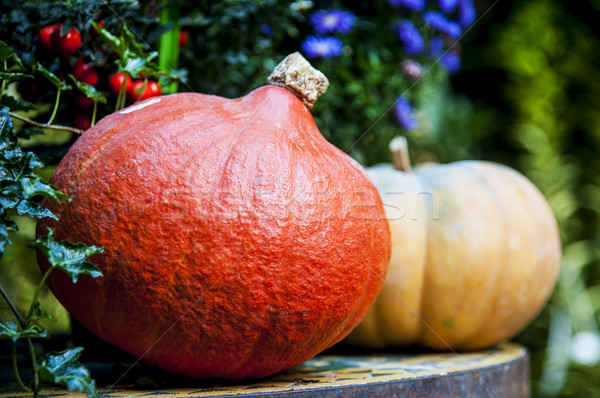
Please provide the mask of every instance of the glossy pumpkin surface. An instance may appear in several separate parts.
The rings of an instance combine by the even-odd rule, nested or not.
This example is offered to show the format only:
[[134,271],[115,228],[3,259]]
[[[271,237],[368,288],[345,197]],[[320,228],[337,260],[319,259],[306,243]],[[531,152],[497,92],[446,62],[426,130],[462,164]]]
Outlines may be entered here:
[[57,272],[47,282],[56,296],[75,318],[98,336],[137,357],[165,369],[193,377],[249,378],[266,376],[300,364],[345,337],[356,326],[381,290],[390,255],[390,233],[378,192],[362,168],[321,136],[307,107],[287,89],[267,85],[237,100],[199,94],[185,93],[149,99],[102,119],[74,144],[54,173],[50,182],[74,198],[61,206],[45,202],[60,217],[58,224],[46,219],[38,225],[38,233],[45,233],[45,225],[56,225],[56,238],[107,246],[105,252],[90,259],[105,273],[100,279],[83,278],[76,284]]
[[382,196],[392,233],[392,256],[385,285],[376,303],[359,326],[348,339],[350,343],[371,347],[402,346],[416,343],[437,349],[476,349],[492,345],[511,338],[527,325],[540,310],[550,295],[557,280],[561,258],[561,246],[556,221],[546,201],[533,184],[517,172],[507,167],[488,162],[466,161],[417,169],[413,174],[396,170],[390,165],[377,165],[368,170]]

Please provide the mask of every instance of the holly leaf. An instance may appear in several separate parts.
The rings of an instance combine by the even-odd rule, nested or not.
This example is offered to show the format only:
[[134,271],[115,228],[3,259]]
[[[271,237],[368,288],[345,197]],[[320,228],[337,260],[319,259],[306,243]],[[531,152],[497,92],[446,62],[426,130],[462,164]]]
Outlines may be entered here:
[[40,328],[36,326],[23,330],[19,331],[18,328],[17,323],[12,321],[7,322],[3,321],[0,321],[0,338],[9,339],[15,342],[20,338],[44,338],[49,339],[50,335],[48,331]]
[[41,250],[46,256],[51,266],[55,267],[70,275],[74,283],[76,283],[80,275],[88,275],[94,278],[99,277],[103,275],[99,268],[86,260],[93,255],[103,253],[104,247],[88,246],[83,243],[74,243],[67,241],[56,241],[54,238],[54,231],[48,227],[48,235],[39,237],[35,242],[35,246]]
[[66,91],[64,90],[69,90],[72,88],[66,82],[62,81],[54,74],[48,70],[42,65],[38,62],[37,65],[37,70],[42,73],[43,76],[53,85],[59,90]]
[[95,101],[105,104],[107,103],[107,99],[103,93],[99,91],[94,87],[86,83],[78,81],[73,75],[69,74],[69,77],[73,80],[78,90],[82,92],[86,97],[90,98]]
[[52,352],[48,353],[38,361],[40,376],[42,380],[51,382],[65,386],[70,391],[81,391],[86,393],[90,396],[97,397],[95,382],[91,377],[89,370],[78,361],[83,347],[78,347],[58,352]]

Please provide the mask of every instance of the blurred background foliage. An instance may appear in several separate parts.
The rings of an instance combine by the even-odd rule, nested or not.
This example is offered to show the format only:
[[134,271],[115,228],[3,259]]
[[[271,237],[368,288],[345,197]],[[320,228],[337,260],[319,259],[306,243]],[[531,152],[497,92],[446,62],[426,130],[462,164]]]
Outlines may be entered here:
[[[179,90],[238,97],[261,85],[276,63],[289,53],[300,50],[302,41],[313,32],[308,19],[315,10],[337,8],[350,10],[358,17],[351,32],[343,36],[343,53],[339,56],[310,60],[330,78],[331,87],[312,110],[321,131],[330,141],[366,166],[390,160],[386,145],[395,135],[406,134],[410,143],[413,162],[434,161],[447,162],[465,159],[486,159],[506,164],[524,173],[547,196],[559,223],[565,253],[559,283],[549,303],[531,325],[515,339],[531,349],[534,397],[569,397],[600,396],[600,337],[597,325],[600,306],[600,96],[600,34],[597,19],[600,1],[563,2],[556,0],[475,1],[479,20],[460,40],[462,68],[453,76],[436,66],[417,84],[401,76],[401,63],[406,57],[390,24],[401,16],[385,1],[361,2],[320,1],[275,1],[228,0],[219,2],[201,1],[181,1],[180,29],[189,33],[189,42],[181,48],[180,68],[188,71],[188,80]],[[17,237],[0,264],[0,276],[16,295],[31,296],[29,280],[39,278],[32,252],[27,247],[34,229],[30,221],[24,219]],[[419,123],[417,128],[405,132],[397,123],[393,110],[397,97],[408,91]],[[161,32],[168,28],[150,24],[147,18],[139,26],[149,47],[157,47]],[[151,13],[154,1],[140,3],[140,14]],[[69,326],[64,312],[54,329]],[[423,57],[419,59],[426,71],[434,64]],[[49,301],[49,310],[60,305]],[[119,20],[114,18],[111,26],[118,26]]]

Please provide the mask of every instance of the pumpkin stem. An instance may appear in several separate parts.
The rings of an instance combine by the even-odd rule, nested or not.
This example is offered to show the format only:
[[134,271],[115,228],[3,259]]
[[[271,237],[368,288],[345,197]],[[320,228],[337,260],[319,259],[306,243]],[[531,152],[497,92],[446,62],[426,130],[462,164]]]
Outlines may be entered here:
[[408,151],[408,144],[406,138],[403,136],[398,136],[391,141],[389,145],[390,150],[392,154],[392,162],[395,169],[400,171],[407,172],[411,172],[412,168],[411,169],[410,159]]
[[277,65],[267,80],[268,84],[276,85],[287,89],[299,98],[310,109],[319,96],[325,93],[329,85],[328,80],[324,74],[313,67],[310,64],[298,51],[289,55]]

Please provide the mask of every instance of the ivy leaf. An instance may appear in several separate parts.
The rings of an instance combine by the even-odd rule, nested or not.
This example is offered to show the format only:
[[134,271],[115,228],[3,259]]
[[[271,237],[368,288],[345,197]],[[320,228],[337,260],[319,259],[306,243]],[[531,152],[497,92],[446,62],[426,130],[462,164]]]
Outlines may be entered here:
[[0,106],[4,106],[7,107],[13,111],[22,111],[20,110],[26,111],[34,109],[34,106],[28,103],[18,100],[11,96],[5,94],[0,100]]
[[18,56],[12,47],[9,46],[4,42],[0,40],[0,61],[10,60],[13,62],[22,70],[24,69],[24,66],[21,59]]
[[60,202],[61,199],[68,199],[68,196],[50,184],[45,182],[38,176],[34,174],[23,176],[23,177],[19,179],[24,198],[29,199],[33,197],[38,195],[43,196],[54,199],[55,201]]
[[31,320],[33,321],[37,321],[41,319],[47,319],[52,321],[56,321],[56,318],[49,313],[41,307],[39,301],[34,304],[33,309]]
[[104,247],[88,246],[83,243],[74,243],[67,241],[54,241],[54,231],[48,227],[48,235],[42,236],[35,240],[35,244],[46,256],[51,266],[56,267],[71,276],[73,283],[77,282],[79,275],[89,275],[94,278],[102,276],[102,272],[93,263],[86,261],[91,255],[103,253]]
[[98,102],[105,104],[107,103],[107,99],[103,93],[99,91],[94,87],[86,83],[75,80],[77,79],[73,75],[69,74],[69,76],[75,84],[78,90],[82,92],[86,97]]
[[44,329],[34,326],[25,330],[19,331],[18,327],[16,322],[8,321],[10,322],[0,321],[0,338],[10,339],[14,342],[21,338],[44,338],[49,339],[50,335],[48,331]]
[[26,200],[22,200],[17,203],[16,210],[18,215],[26,215],[35,218],[40,219],[48,217],[53,219],[58,220],[58,219],[51,211],[44,207],[32,201]]
[[41,72],[44,77],[53,85],[59,90],[69,90],[72,88],[67,83],[62,81],[54,74],[48,70],[44,67],[38,62],[37,65],[37,70]]
[[9,82],[20,80],[26,78],[32,78],[33,76],[31,75],[19,72],[12,72],[0,71],[0,80],[3,80]]
[[73,349],[69,349],[59,352],[52,352],[48,353],[38,362],[40,374],[42,380],[51,382],[65,386],[70,391],[81,391],[86,393],[90,396],[97,397],[95,382],[91,377],[89,370],[82,365],[78,360],[83,349],[82,347],[77,347]]
[[0,61],[2,61],[7,60],[9,56],[11,56],[14,52],[14,50],[4,42],[0,40]]
[[12,244],[8,236],[9,232],[18,230],[17,225],[11,220],[7,219],[4,217],[0,217],[0,257],[3,256],[6,244]]

